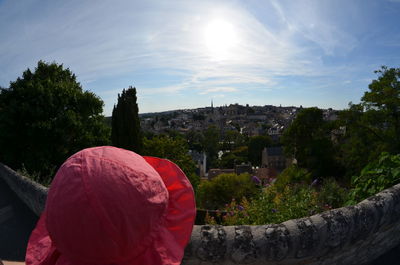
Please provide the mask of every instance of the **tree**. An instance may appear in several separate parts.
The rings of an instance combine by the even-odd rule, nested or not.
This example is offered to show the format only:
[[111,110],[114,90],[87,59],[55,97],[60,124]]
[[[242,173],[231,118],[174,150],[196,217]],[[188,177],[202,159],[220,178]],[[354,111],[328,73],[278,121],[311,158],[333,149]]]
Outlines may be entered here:
[[386,151],[392,154],[400,153],[400,68],[388,68],[384,66],[379,70],[375,71],[378,75],[377,79],[372,81],[369,86],[369,90],[364,93],[360,104],[349,104],[349,109],[342,111],[339,116],[340,125],[345,129],[345,133],[341,138],[339,142],[340,155],[339,160],[346,170],[346,174],[349,178],[354,175],[358,175],[365,165],[378,158],[381,153]]
[[273,145],[272,144],[272,140],[269,136],[265,135],[266,136],[258,136],[250,137],[248,145],[248,160],[255,166],[261,166],[262,152],[265,147]]
[[361,99],[361,103],[370,119],[375,124],[371,124],[374,128],[370,127],[378,134],[388,142],[391,148],[391,152],[400,152],[400,68],[388,68],[384,66],[379,70],[374,72],[379,74],[379,75],[377,80],[373,80],[369,87],[369,91],[366,91]]
[[333,148],[332,143],[330,140],[330,131],[328,125],[323,119],[323,111],[317,108],[305,108],[300,111],[292,123],[283,134],[282,141],[286,154],[295,157],[299,166],[299,167],[308,169],[315,177],[322,177],[331,175],[335,168],[335,164],[333,158]]
[[98,145],[109,144],[109,130],[105,124],[102,114],[103,101],[91,92],[83,91],[81,86],[76,80],[76,76],[68,69],[64,69],[62,64],[39,62],[34,72],[28,69],[15,81],[10,83],[9,88],[1,88],[0,93],[0,161],[15,169],[25,168],[27,172],[37,174],[39,182],[48,182],[55,170],[69,156],[83,148]]
[[247,141],[248,141],[247,137],[240,133],[239,131],[235,130],[230,130],[225,132],[222,136],[221,143],[221,150],[227,151],[227,150],[231,151],[238,147],[247,145]]
[[143,150],[143,155],[152,156],[168,159],[177,164],[187,176],[195,190],[200,181],[200,177],[195,174],[196,166],[193,160],[189,154],[188,144],[185,139],[181,138],[174,138],[166,136],[160,135],[162,136],[156,136],[151,139],[145,138],[143,140],[144,147]]
[[219,145],[220,135],[218,130],[216,126],[212,125],[207,128],[204,133],[203,143],[202,144],[203,148],[207,155],[207,162],[208,160],[207,166],[211,168],[217,165],[217,157],[219,149]]
[[338,151],[337,160],[345,170],[345,175],[349,181],[353,175],[358,175],[365,165],[374,160],[378,157],[380,153],[388,149],[382,135],[377,131],[370,118],[370,115],[364,112],[364,107],[360,104],[350,104],[348,109],[344,110],[339,113],[339,118],[338,122],[342,132],[335,147]]
[[190,150],[194,150],[198,152],[204,151],[203,150],[202,143],[204,143],[204,135],[199,131],[193,130],[193,129],[189,131],[188,131],[185,136],[187,140],[189,147]]
[[111,138],[113,146],[119,147],[139,153],[141,152],[143,143],[142,136],[140,128],[140,122],[138,114],[138,109],[136,93],[136,88],[130,86],[127,90],[123,89],[122,94],[118,96],[118,101],[116,106],[114,105],[112,116],[112,129]]

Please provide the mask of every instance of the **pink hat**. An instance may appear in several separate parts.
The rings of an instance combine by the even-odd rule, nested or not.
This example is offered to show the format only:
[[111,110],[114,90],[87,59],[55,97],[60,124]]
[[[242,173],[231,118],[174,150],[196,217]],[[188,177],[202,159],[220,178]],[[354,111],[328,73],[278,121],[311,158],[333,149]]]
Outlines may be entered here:
[[183,257],[184,249],[190,238],[196,214],[193,190],[190,183],[183,172],[173,163],[167,160],[151,157],[143,157],[133,152],[113,147],[107,146],[85,149],[71,156],[59,169],[49,189],[45,210],[42,214],[29,240],[26,256],[26,265],[150,265],[179,265]]

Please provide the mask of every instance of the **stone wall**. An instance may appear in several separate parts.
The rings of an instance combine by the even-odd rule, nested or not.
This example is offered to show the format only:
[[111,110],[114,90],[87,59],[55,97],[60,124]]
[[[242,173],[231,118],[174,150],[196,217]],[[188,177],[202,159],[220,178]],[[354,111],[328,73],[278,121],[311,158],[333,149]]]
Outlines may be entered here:
[[280,264],[284,265],[289,264],[367,264],[398,245],[400,241],[400,184],[399,184],[363,201],[355,206],[339,208],[309,217],[291,220],[278,224],[269,224],[261,226],[195,226],[193,231],[190,245],[186,248],[184,261],[184,265],[231,264]]
[[[183,264],[188,265],[225,264],[279,264],[283,265],[290,264],[361,264],[368,263],[400,244],[400,184],[399,184],[363,201],[355,206],[339,208],[309,217],[287,221],[280,224],[270,224],[259,226],[194,226],[190,244],[186,248]],[[38,215],[44,208],[47,189],[17,174],[6,166],[0,164],[0,178],[4,179],[15,193]]]

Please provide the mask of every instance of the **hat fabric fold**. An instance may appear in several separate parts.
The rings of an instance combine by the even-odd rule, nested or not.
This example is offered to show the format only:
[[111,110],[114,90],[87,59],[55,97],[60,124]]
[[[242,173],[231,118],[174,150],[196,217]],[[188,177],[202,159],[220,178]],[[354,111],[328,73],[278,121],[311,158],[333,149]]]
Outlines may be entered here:
[[49,189],[45,210],[42,214],[29,240],[26,256],[26,265],[72,265],[117,264],[121,265],[148,264],[154,265],[163,264],[179,265],[182,260],[184,249],[190,238],[195,218],[195,206],[193,190],[190,183],[180,168],[170,161],[153,157],[143,157],[130,151],[113,147],[105,146],[85,149],[71,156],[59,169]]

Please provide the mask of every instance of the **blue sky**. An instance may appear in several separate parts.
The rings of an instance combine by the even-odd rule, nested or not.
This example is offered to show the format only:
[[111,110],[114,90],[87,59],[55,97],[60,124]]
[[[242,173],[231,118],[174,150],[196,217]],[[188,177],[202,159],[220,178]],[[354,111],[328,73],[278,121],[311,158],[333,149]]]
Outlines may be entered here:
[[391,67],[400,67],[400,0],[245,0],[241,1],[207,0],[149,0],[145,1],[125,0],[94,1],[86,0],[27,0],[23,1],[0,0],[0,86],[6,87],[28,68],[33,69],[39,60],[62,63],[73,71],[84,89],[92,91],[105,101],[104,115],[111,115],[112,108],[123,88],[135,86],[138,92],[138,101],[140,112],[154,112],[166,110],[209,106],[212,99],[216,106],[234,103],[256,105],[282,105],[331,107],[338,109],[346,108],[349,102],[358,102],[371,81],[376,77],[373,71],[384,65]]

